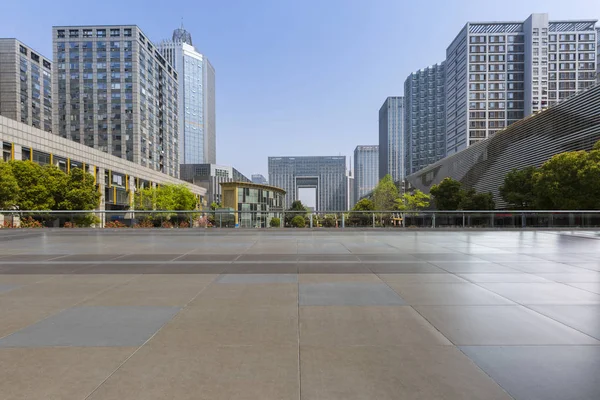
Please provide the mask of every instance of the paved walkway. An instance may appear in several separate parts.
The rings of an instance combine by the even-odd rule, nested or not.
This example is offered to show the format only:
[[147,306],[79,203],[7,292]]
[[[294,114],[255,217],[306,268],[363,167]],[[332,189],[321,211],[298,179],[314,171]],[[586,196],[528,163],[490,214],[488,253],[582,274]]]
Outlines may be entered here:
[[131,399],[327,399],[441,399],[600,400],[600,241],[595,236],[564,232],[311,231],[307,230],[225,231],[168,230],[159,232],[66,230],[58,232],[38,231],[16,237],[4,230],[0,236],[0,397],[4,399],[116,400]]

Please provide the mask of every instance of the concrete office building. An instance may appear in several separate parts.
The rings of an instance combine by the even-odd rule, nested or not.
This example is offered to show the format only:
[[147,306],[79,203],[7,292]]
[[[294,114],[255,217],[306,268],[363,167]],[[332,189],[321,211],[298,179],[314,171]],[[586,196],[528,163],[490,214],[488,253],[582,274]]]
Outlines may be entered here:
[[496,135],[437,162],[405,178],[410,187],[428,193],[432,185],[437,184],[446,177],[450,177],[461,182],[465,188],[472,188],[479,192],[492,192],[498,208],[505,205],[498,193],[498,189],[502,184],[507,173],[514,168],[521,169],[531,166],[539,166],[556,154],[567,151],[590,150],[600,137],[600,84],[548,109],[510,126]]
[[405,143],[404,150],[405,170],[407,175],[415,172],[445,157],[446,151],[446,143],[445,126],[446,122],[445,107],[445,63],[443,62],[420,70],[409,75],[404,84],[404,96],[405,102],[404,125]]
[[8,39],[0,38],[0,115],[46,131],[52,131],[52,62],[17,39]]
[[596,81],[596,20],[560,21],[548,21],[548,14],[532,14],[526,21],[506,22],[468,22],[446,50],[446,131],[447,137],[446,152],[450,155],[489,137],[522,118],[553,105],[593,85]]
[[208,58],[196,50],[192,43],[192,35],[182,27],[174,31],[171,40],[164,40],[158,46],[161,53],[177,72],[178,76],[179,124],[179,164],[205,164],[216,163],[216,124],[215,91],[215,71]]
[[206,197],[208,204],[214,202],[218,204],[222,204],[222,196],[221,183],[228,182],[250,182],[249,179],[236,169],[230,166],[225,166],[213,164],[182,164],[180,167],[180,178],[185,181],[189,182],[207,189]]
[[404,122],[404,98],[401,96],[388,97],[379,110],[379,177],[382,178],[389,173],[395,182],[404,178],[404,132],[403,128]]
[[158,184],[185,184],[202,202],[206,193],[206,189],[180,180],[165,174],[87,146],[5,117],[0,116],[0,143],[2,147],[2,157],[3,161],[18,160],[30,160],[42,165],[54,165],[66,172],[73,168],[81,168],[94,175],[95,181],[102,196],[99,210],[125,210],[130,209],[135,192],[141,188],[154,187]]
[[60,136],[174,177],[179,177],[178,134],[177,73],[140,29],[134,25],[118,26],[67,26],[53,27],[53,56],[55,61],[53,71],[53,132]]
[[363,197],[373,190],[376,186],[379,180],[379,146],[375,145],[358,145],[354,151],[354,203],[358,202]]
[[286,193],[286,208],[299,198],[299,189],[306,188],[314,188],[316,192],[315,210],[324,212],[331,211],[342,211],[347,209],[347,189],[346,156],[314,156],[310,157],[268,157],[269,181],[271,185],[284,189]]
[[253,183],[262,184],[268,184],[268,182],[266,178],[261,174],[252,174],[251,176],[251,180]]

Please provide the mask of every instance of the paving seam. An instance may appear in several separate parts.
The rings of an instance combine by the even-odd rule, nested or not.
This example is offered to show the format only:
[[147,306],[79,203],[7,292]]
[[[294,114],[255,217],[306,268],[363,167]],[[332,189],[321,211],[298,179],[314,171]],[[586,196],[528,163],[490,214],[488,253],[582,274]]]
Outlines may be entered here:
[[82,400],[87,400],[104,384],[128,361],[143,347],[148,343],[170,322],[175,318],[184,310],[188,307],[190,303],[194,301],[199,295],[216,281],[215,279],[201,289],[199,291],[195,296],[182,307],[179,310],[176,314],[175,314],[167,321],[151,336],[130,355],[119,365],[99,384]]
[[[600,303],[580,304],[552,304],[548,303],[540,304],[531,304],[527,305],[514,300],[512,300],[502,295],[482,286],[479,283],[471,282],[475,285],[485,290],[490,292],[529,310],[536,313],[545,318],[547,318],[564,326],[567,328],[572,329],[584,335],[597,341],[597,344],[592,344],[586,345],[589,346],[600,346],[600,340],[580,330],[539,312],[529,307],[530,306],[567,306],[590,305],[600,305]],[[560,284],[571,288],[575,288],[570,286],[563,283],[555,282],[550,282],[541,284],[555,283]],[[587,346],[585,345],[581,344],[579,345],[571,345],[569,346]],[[551,347],[556,345],[545,345]],[[567,344],[562,346],[568,346]]]
[[301,349],[300,326],[300,299],[299,301],[300,293],[300,275],[299,266],[297,262],[296,266],[297,266],[296,270],[297,278],[297,332],[298,354],[298,389],[299,387],[298,399],[301,400],[302,398],[302,385],[301,362]]
[[[431,326],[443,337],[447,339],[451,344],[451,346],[455,348],[463,354],[475,368],[479,369],[486,376],[492,381],[513,400],[517,400],[502,386],[490,375],[485,371],[481,368],[457,345],[449,338],[444,335],[439,329],[415,308],[411,305],[408,306],[411,308],[422,318]],[[401,297],[400,293],[397,293],[393,288],[388,285],[389,288],[393,290]],[[511,304],[506,306],[512,306]]]

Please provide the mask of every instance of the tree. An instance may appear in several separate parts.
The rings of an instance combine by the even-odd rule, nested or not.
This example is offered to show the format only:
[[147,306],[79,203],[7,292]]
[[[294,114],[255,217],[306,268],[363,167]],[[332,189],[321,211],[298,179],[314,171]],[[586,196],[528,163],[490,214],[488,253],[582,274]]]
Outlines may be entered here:
[[300,200],[295,200],[297,201],[292,202],[291,207],[287,210],[289,211],[293,211],[290,213],[286,213],[285,218],[285,224],[288,225],[292,224],[293,219],[297,216],[299,216],[303,218],[303,220],[306,216],[308,209],[304,206]]
[[11,168],[8,164],[3,161],[0,161],[0,210],[5,210],[14,207],[17,203],[19,188],[18,182],[14,176]]
[[370,199],[364,198],[362,199],[356,203],[352,210],[355,211],[373,211],[375,208],[373,203]]
[[139,210],[161,210],[172,211],[195,210],[198,205],[196,197],[185,185],[181,184],[177,185],[173,184],[164,184],[157,188],[146,188],[137,192],[135,198],[135,208]]
[[280,227],[281,222],[279,217],[274,217],[270,219],[269,224],[270,227],[276,228]]
[[597,149],[600,145],[596,144],[591,152],[580,151],[568,152],[557,154],[543,164],[534,174],[534,188],[539,208],[544,209],[571,210],[584,209],[600,209],[600,150]]
[[521,170],[515,169],[512,170],[505,176],[503,185],[499,187],[499,194],[507,204],[507,208],[516,210],[525,209],[531,209],[535,208],[536,198],[534,191],[534,174],[538,169],[534,167],[527,167]]
[[462,192],[462,199],[458,207],[463,210],[495,210],[495,204],[492,193],[477,193],[474,189],[470,189]]
[[433,198],[437,210],[456,210],[460,208],[460,204],[462,200],[463,194],[460,182],[448,177],[443,179],[440,183],[431,187],[430,192]]
[[403,210],[414,211],[423,209],[429,207],[430,203],[430,195],[426,194],[419,190],[416,190],[412,193],[406,193],[400,198],[396,200],[395,209],[403,211]]
[[69,176],[57,167],[53,165],[47,165],[42,167],[44,177],[44,181],[46,186],[50,192],[53,199],[54,209],[63,210],[72,209],[74,208],[66,208],[60,205],[65,201],[65,196],[67,192],[67,184],[69,180]]
[[31,161],[14,160],[8,163],[12,171],[14,177],[19,185],[19,189],[16,204],[17,208],[21,210],[49,210],[54,207],[55,203],[52,191],[46,183],[47,176],[41,166]]
[[399,196],[398,189],[394,183],[392,178],[390,173],[383,177],[373,191],[373,201],[375,210],[388,211],[394,209],[395,203]]
[[368,211],[374,211],[375,209],[373,202],[367,198],[363,198],[355,204],[352,210],[349,214],[348,219],[348,223],[352,225],[365,226],[372,224],[372,213],[368,213]]
[[[98,207],[100,203],[101,195],[97,189],[94,181],[94,177],[80,168],[73,168],[68,175],[65,175],[66,179],[65,189],[62,201],[57,204],[58,209],[67,210],[92,210]],[[57,181],[61,177],[56,177]]]
[[300,215],[296,215],[296,216],[292,218],[291,222],[291,226],[293,227],[300,228],[304,228],[306,223],[304,217]]

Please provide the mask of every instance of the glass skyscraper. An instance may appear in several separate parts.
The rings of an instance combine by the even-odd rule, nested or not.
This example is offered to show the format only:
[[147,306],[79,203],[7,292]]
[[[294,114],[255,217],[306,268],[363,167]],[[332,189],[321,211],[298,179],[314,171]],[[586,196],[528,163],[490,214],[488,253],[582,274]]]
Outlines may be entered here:
[[284,189],[286,193],[286,207],[291,206],[292,202],[298,199],[298,188],[316,188],[316,211],[346,211],[348,206],[346,166],[346,156],[314,156],[312,157],[268,157],[269,181],[270,185]]
[[409,175],[445,157],[445,148],[446,144],[445,127],[446,120],[445,109],[445,63],[441,62],[413,73],[404,82],[405,118],[404,130],[405,138],[404,154],[406,175]]
[[373,190],[377,186],[379,175],[379,146],[375,145],[366,146],[360,145],[354,149],[354,202],[358,202],[361,198]]
[[178,73],[179,77],[179,135],[180,141],[179,156],[180,164],[216,163],[216,123],[215,100],[215,70],[207,58],[196,50],[192,43],[191,34],[182,27],[174,31],[172,39],[163,41],[159,44],[159,48],[164,57],[171,63]]
[[71,26],[53,27],[53,53],[55,64],[53,71],[53,132],[61,136],[175,177],[179,177],[178,131],[177,72],[136,25],[114,26]]
[[388,174],[390,174],[395,182],[404,178],[404,135],[403,131],[404,119],[404,98],[401,96],[388,97],[379,110],[379,177],[381,178]]

